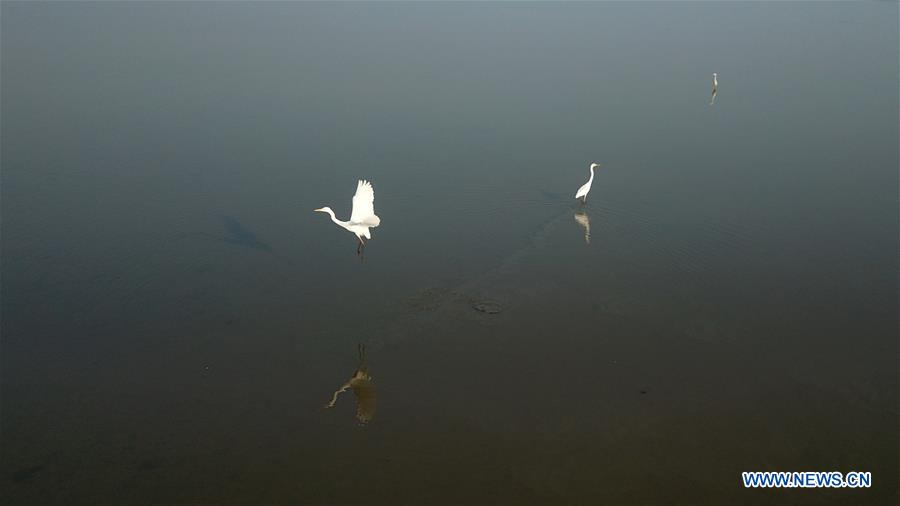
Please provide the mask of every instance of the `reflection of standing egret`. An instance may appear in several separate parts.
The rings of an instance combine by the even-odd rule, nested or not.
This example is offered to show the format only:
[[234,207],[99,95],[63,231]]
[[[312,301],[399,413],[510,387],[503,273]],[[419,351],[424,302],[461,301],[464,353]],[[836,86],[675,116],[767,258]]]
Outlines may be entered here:
[[717,94],[717,73],[713,73],[712,90],[712,94],[711,98],[710,105],[713,105],[715,101]]
[[592,183],[594,176],[594,169],[600,165],[593,162],[590,167],[590,176],[588,181],[583,185],[579,188],[575,195],[575,199],[582,198],[582,203],[586,203],[586,198],[591,188]]
[[575,221],[583,227],[585,231],[584,239],[587,244],[590,244],[590,221],[589,217],[586,213],[578,211],[574,215]]
[[341,386],[338,390],[333,393],[332,399],[326,406],[326,408],[331,408],[335,406],[339,394],[351,389],[357,399],[357,412],[356,416],[361,424],[365,424],[371,421],[375,415],[376,407],[376,390],[372,378],[369,374],[366,359],[366,353],[364,344],[359,344],[358,348],[359,358],[359,364],[357,369],[348,381]]
[[380,222],[380,218],[374,213],[374,193],[373,188],[370,182],[363,180],[359,180],[357,189],[352,201],[352,209],[351,216],[349,221],[342,221],[337,219],[333,211],[330,207],[325,207],[313,210],[315,211],[328,213],[332,221],[338,225],[355,234],[359,240],[357,253],[359,254],[365,245],[362,238],[371,239],[369,228],[379,226]]

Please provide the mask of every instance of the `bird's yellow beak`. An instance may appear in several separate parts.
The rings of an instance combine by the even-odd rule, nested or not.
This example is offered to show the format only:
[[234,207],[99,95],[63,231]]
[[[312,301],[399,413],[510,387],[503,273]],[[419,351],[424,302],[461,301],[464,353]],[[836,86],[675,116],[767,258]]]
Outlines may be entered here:
[[319,212],[323,211],[323,208],[317,208],[319,209],[314,209],[314,212]]

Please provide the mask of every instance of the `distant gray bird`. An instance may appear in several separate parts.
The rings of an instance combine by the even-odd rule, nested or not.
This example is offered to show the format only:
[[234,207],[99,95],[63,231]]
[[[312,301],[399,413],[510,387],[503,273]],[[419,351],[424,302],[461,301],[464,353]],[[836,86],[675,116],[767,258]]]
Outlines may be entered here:
[[717,95],[717,73],[713,73],[712,92],[711,100],[709,105],[713,105],[715,101],[715,99]]

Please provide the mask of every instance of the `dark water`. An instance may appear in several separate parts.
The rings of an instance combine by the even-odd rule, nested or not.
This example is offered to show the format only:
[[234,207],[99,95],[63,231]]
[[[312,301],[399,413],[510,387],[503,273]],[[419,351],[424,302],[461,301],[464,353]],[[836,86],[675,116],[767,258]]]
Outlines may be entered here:
[[[892,503],[898,499],[898,3],[410,3],[2,3],[2,499],[4,503],[384,502],[573,503]],[[745,491],[740,471],[872,471],[870,490]],[[360,262],[354,237],[311,210],[328,204],[346,219],[357,178],[373,180],[381,223]],[[572,199],[593,160],[602,164],[584,208]],[[712,73],[720,75],[716,103],[709,105]]]

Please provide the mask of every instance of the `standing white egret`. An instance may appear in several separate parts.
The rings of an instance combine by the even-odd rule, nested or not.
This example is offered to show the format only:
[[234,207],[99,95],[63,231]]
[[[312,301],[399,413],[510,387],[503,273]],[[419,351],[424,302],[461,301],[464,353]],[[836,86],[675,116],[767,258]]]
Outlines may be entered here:
[[600,165],[593,162],[590,167],[590,176],[588,181],[583,185],[579,188],[575,195],[575,199],[582,198],[582,203],[586,202],[586,197],[590,190],[591,186],[594,176],[594,169]]
[[349,221],[342,221],[337,219],[333,211],[330,207],[325,207],[313,210],[319,212],[324,212],[329,214],[333,222],[351,232],[357,236],[359,242],[357,252],[358,254],[366,244],[361,238],[372,239],[369,231],[370,227],[377,227],[380,223],[380,219],[374,212],[374,191],[370,182],[363,180],[359,180],[356,192],[352,199],[352,209],[351,216]]
[[717,73],[713,73],[712,90],[712,94],[711,98],[710,105],[714,105],[715,99],[717,95]]

